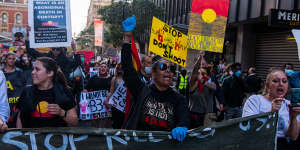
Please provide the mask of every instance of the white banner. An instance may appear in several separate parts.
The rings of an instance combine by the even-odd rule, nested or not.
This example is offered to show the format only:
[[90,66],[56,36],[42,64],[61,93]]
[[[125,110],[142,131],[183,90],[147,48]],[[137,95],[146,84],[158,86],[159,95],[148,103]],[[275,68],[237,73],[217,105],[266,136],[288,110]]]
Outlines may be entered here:
[[100,118],[104,118],[111,117],[111,110],[106,108],[104,104],[103,103],[108,94],[108,90],[98,90],[100,91],[87,92],[83,92],[81,93],[80,102],[80,119],[83,120],[91,120]]
[[113,94],[110,98],[109,100],[109,104],[112,104],[112,106],[119,110],[123,112],[125,112],[126,100],[126,87],[124,86],[124,82],[122,79],[122,81],[117,88]]
[[56,47],[66,47],[71,46],[72,38],[71,26],[70,5],[70,0],[28,0],[28,23],[31,29],[29,33],[30,48]]
[[300,30],[298,29],[292,29],[292,32],[295,38],[296,44],[297,42],[298,52],[298,58],[300,61]]

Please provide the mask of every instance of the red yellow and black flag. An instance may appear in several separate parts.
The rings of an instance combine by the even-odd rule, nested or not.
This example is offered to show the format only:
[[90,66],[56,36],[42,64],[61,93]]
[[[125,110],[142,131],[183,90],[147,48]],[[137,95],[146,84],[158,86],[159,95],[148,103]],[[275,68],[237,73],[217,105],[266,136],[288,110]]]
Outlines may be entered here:
[[188,46],[189,48],[207,51],[216,52],[222,53],[223,49],[224,38],[227,20],[229,4],[229,0],[193,0],[191,12],[191,16],[190,20],[188,37],[189,35]]

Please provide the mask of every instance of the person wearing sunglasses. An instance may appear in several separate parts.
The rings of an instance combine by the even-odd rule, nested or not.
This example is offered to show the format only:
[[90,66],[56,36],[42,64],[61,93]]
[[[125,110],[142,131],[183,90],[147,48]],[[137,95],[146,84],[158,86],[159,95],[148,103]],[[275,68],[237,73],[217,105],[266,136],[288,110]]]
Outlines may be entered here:
[[7,124],[9,128],[15,128],[16,126],[17,117],[18,111],[16,108],[17,103],[18,105],[19,99],[19,98],[22,92],[26,85],[26,78],[24,73],[20,68],[16,67],[16,54],[11,52],[9,52],[9,53],[5,55],[5,66],[3,70],[4,74],[6,78],[7,92],[7,96],[10,108],[10,116]]
[[153,84],[147,85],[141,81],[136,70],[134,69],[132,59],[130,40],[132,36],[132,32],[135,26],[135,17],[131,17],[123,22],[124,35],[124,39],[121,54],[121,62],[124,72],[123,80],[134,98],[128,116],[123,125],[122,128],[133,130],[160,131],[171,131],[173,138],[179,141],[183,141],[187,132],[190,120],[186,99],[184,97],[172,90],[170,86],[172,84],[175,71],[175,66],[169,61],[161,58],[152,61],[152,71],[151,76],[153,80]]
[[[36,50],[37,49],[30,48],[30,44],[28,40],[25,41],[26,49],[27,53],[34,59],[38,58],[39,57],[48,57],[52,58],[56,61],[58,65],[61,69],[67,79],[69,80],[69,76],[72,71],[72,69],[76,63],[75,64],[74,60],[69,59],[66,55],[66,48],[64,47],[52,47],[50,51],[47,53],[42,53]],[[27,28],[27,33],[31,30]],[[28,39],[27,37],[26,39]]]

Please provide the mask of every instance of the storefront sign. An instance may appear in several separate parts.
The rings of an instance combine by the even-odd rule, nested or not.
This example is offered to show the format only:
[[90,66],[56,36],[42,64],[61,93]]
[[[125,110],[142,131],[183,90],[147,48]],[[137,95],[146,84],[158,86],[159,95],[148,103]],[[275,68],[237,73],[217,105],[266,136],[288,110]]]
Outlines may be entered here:
[[222,53],[223,52],[223,48],[225,32],[227,21],[228,12],[229,4],[229,0],[193,0],[191,12],[189,28],[188,37],[188,48],[206,51]]
[[110,109],[108,110],[103,103],[107,96],[108,95],[108,91],[106,90],[98,90],[100,91],[86,92],[82,92],[80,98],[80,119],[83,120],[91,120],[100,118],[104,118],[111,117],[111,111]]
[[170,132],[158,131],[145,131],[104,129],[72,128],[58,128],[26,129],[14,129],[0,134],[0,145],[1,149],[10,150],[59,150],[64,150],[68,149],[73,150],[93,150],[97,149],[110,150],[188,150],[218,150],[222,149],[227,150],[275,150],[275,138],[277,126],[277,117],[275,112],[273,113],[262,114],[248,118],[240,118],[223,122],[204,128],[197,128],[188,131],[187,136],[183,142],[179,142],[173,139]]
[[28,0],[28,19],[29,19],[28,23],[31,28],[30,35],[30,48],[51,47],[66,47],[71,46],[72,37],[71,36],[71,31],[70,8],[70,0]]
[[286,27],[295,28],[300,28],[300,10],[289,10],[275,9],[271,9],[271,13],[269,19],[269,25],[274,26]]
[[110,104],[117,109],[123,112],[125,112],[126,98],[126,92],[127,90],[125,86],[124,87],[124,82],[122,79],[122,81],[118,86],[116,90],[115,88],[115,91],[112,96],[111,96],[109,100],[109,104]]
[[161,21],[155,17],[153,17],[153,21],[152,23],[150,40],[149,45],[149,50],[154,53],[164,58],[184,67],[186,66],[187,46],[187,36],[185,35],[179,31],[171,27],[167,24]]

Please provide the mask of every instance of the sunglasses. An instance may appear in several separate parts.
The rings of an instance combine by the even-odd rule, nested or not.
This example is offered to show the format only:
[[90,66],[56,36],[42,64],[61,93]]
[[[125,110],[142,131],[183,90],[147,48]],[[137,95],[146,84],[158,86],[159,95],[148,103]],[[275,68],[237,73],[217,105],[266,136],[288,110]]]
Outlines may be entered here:
[[162,71],[164,71],[168,69],[172,72],[175,73],[176,69],[176,66],[172,65],[167,66],[169,65],[162,63],[159,64],[159,69]]

